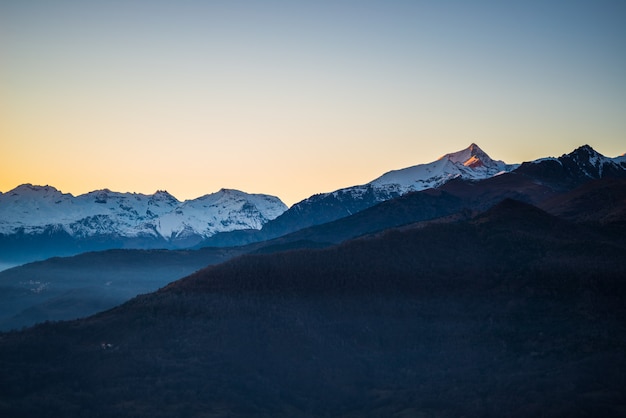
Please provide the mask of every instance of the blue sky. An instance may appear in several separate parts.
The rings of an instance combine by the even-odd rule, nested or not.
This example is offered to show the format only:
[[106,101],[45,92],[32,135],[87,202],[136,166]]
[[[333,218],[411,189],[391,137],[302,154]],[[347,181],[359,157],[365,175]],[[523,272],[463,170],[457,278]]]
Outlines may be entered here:
[[494,158],[513,163],[568,152],[586,142],[608,157],[626,153],[626,1],[186,1],[33,1],[0,1],[0,164],[4,167],[0,182],[3,193],[21,183],[51,184],[65,192],[77,194],[100,188],[148,193],[165,188],[180,199],[196,197],[225,187],[277,195],[290,204],[315,193],[366,182],[387,171],[430,161],[475,142]]

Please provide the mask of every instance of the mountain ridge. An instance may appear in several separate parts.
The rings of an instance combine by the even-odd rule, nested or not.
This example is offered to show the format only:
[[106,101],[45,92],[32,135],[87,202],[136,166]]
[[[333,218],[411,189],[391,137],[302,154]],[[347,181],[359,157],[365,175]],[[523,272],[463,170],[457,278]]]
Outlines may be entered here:
[[238,231],[233,233],[219,234],[206,240],[204,244],[221,246],[223,241],[229,245],[239,245],[271,239],[304,228],[334,221],[349,216],[380,203],[403,195],[407,193],[439,187],[454,179],[461,178],[469,180],[476,180],[488,178],[517,167],[517,165],[491,159],[477,144],[473,143],[465,149],[447,154],[432,162],[390,171],[365,184],[348,187],[325,193],[318,193],[295,204],[275,219],[267,223],[259,231],[247,233]]
[[[626,157],[608,158],[598,153],[587,144],[559,157],[547,157],[520,164],[509,164],[493,159],[473,142],[465,149],[445,154],[433,162],[390,171],[364,184],[313,195],[288,208],[281,202],[274,205],[266,199],[280,199],[266,195],[236,194],[244,192],[227,189],[182,202],[165,191],[158,191],[151,195],[118,193],[105,188],[74,197],[49,186],[22,185],[12,191],[0,195],[0,247],[6,256],[36,250],[38,258],[55,255],[70,255],[85,250],[98,250],[110,248],[184,248],[208,246],[235,246],[264,241],[309,227],[335,221],[407,193],[434,188],[452,189],[462,180],[469,182],[486,182],[492,185],[496,196],[507,182],[511,189],[509,196],[516,199],[513,184],[523,182],[526,190],[536,189],[522,197],[533,203],[562,191],[570,190],[588,180],[606,177],[626,177]],[[42,224],[23,222],[10,225],[10,205],[3,205],[16,191],[31,195],[37,190],[47,198],[46,215],[41,208],[27,207],[31,214],[46,221]],[[67,201],[91,199],[92,204],[106,210],[86,211],[77,204],[70,204],[71,210],[84,210],[81,219],[67,219]],[[484,186],[481,193],[490,194]]]
[[[626,196],[625,179],[605,178],[586,182],[571,190],[560,191],[546,186],[539,173],[532,177],[523,173],[509,172],[477,182],[455,178],[439,188],[407,193],[345,217],[329,222],[304,228],[275,238],[238,247],[226,246],[191,251],[207,251],[217,254],[230,254],[220,260],[236,255],[250,253],[269,253],[307,248],[321,248],[331,246],[353,238],[384,234],[391,228],[406,230],[421,228],[434,224],[447,224],[471,220],[476,214],[485,213],[509,201],[522,202],[533,209],[526,218],[530,219],[537,207],[553,215],[584,223],[593,222],[600,223],[617,239],[626,226]],[[38,294],[36,299],[5,312],[6,324],[15,323],[30,311],[29,318],[36,320],[70,318],[89,312],[70,296],[59,296],[57,286],[80,288],[85,285],[84,278],[106,276],[107,272],[99,271],[91,272],[89,263],[84,265],[70,278],[63,279],[53,273],[63,261],[51,264],[27,265],[0,274],[0,285],[4,284],[5,294],[13,294],[24,287],[18,283],[41,282],[53,286]],[[135,288],[155,288],[165,285],[166,281],[157,281],[148,274],[137,274]],[[63,312],[56,310],[53,317],[46,306],[54,301],[50,297],[63,297],[65,308]],[[90,255],[96,264],[108,265],[106,260],[111,253]],[[102,282],[110,282],[119,286],[114,268]],[[163,273],[167,270],[160,257],[155,264],[163,265]],[[252,234],[252,231],[238,231],[231,233]],[[166,277],[171,280],[176,278],[174,273]],[[140,252],[135,255],[140,259],[145,253]],[[560,229],[559,235],[569,235]],[[146,280],[150,281],[150,285],[141,284]],[[105,288],[108,293],[114,288]],[[127,257],[133,258],[132,251]]]
[[471,143],[467,148],[456,152],[446,154],[431,163],[422,164],[398,170],[388,172],[368,183],[377,187],[395,189],[401,194],[411,191],[417,191],[440,186],[453,178],[475,179],[482,179],[494,176],[502,172],[510,171],[518,166],[514,164],[507,164],[499,160],[494,160],[475,143]]
[[[507,164],[499,160],[494,160],[473,142],[465,149],[444,155],[433,162],[390,171],[366,184],[339,189],[332,192],[316,194],[295,204],[282,214],[256,231],[240,231],[218,234],[207,239],[202,245],[220,246],[243,245],[275,238],[305,228],[338,220],[408,193],[434,188],[452,189],[455,184],[466,182],[489,182],[495,190],[481,205],[477,198],[473,199],[478,209],[485,209],[495,194],[501,193],[502,188],[510,188],[509,197],[526,199],[533,204],[558,192],[571,189],[594,177],[574,168],[577,161],[584,161],[585,155],[594,154],[594,163],[601,166],[608,165],[609,169],[599,171],[596,176],[626,176],[626,161],[623,157],[610,158],[602,156],[587,145],[578,148],[557,158],[549,157],[518,164]],[[472,191],[464,185],[464,198],[472,201]],[[566,161],[565,165],[570,167],[570,171],[565,171],[561,160]],[[514,189],[521,186],[525,189],[521,194]],[[485,187],[482,193],[490,194]],[[582,157],[574,159],[578,152]]]
[[[101,249],[99,245],[114,247],[135,246],[139,248],[155,248],[191,246],[216,233],[238,229],[257,229],[286,210],[286,206],[278,197],[261,194],[250,194],[232,189],[224,189],[189,200],[180,201],[166,191],[158,191],[150,195],[138,193],[119,193],[105,188],[76,196],[62,192],[50,185],[42,186],[23,184],[0,196],[0,238],[7,243],[5,254],[16,250],[20,240],[41,241],[45,247],[47,241],[53,255],[64,255],[54,253],[54,239],[77,251],[81,248]],[[27,251],[30,244],[26,242],[23,250]]]

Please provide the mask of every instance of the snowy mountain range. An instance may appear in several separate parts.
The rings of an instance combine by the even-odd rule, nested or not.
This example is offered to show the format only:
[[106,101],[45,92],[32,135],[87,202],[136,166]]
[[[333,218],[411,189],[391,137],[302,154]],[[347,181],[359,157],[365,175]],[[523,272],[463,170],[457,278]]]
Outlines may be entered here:
[[[626,178],[626,155],[614,158],[605,157],[586,145],[558,158],[550,157],[520,164],[510,164],[493,159],[473,143],[465,149],[444,155],[435,161],[385,173],[368,183],[311,196],[288,209],[278,197],[251,194],[226,189],[191,200],[182,202],[163,190],[150,195],[115,192],[105,189],[74,197],[49,186],[22,185],[0,196],[0,261],[10,258],[29,260],[111,248],[187,248],[195,246],[234,246],[271,239],[305,228],[333,221],[356,213],[380,203],[406,194],[453,184],[452,180],[476,182],[501,179],[511,176],[521,175],[529,181],[555,191],[568,190],[590,179],[609,177]],[[499,185],[491,193],[498,197]]]
[[[364,210],[380,203],[412,192],[441,187],[448,184],[452,184],[451,180],[477,182],[502,178],[518,173],[532,183],[541,184],[556,191],[561,191],[575,187],[588,180],[606,177],[626,178],[626,156],[611,158],[603,156],[587,145],[578,148],[572,152],[558,157],[549,157],[519,164],[509,164],[492,158],[473,142],[465,149],[444,155],[435,161],[389,172],[365,184],[349,187],[326,193],[316,194],[295,204],[281,215],[264,225],[261,230],[248,233],[237,231],[224,234],[220,233],[208,238],[205,244],[216,246],[232,246],[272,239],[301,229],[334,221]],[[510,178],[502,183],[511,186],[515,181]],[[499,186],[495,186],[493,194],[497,196]]]
[[75,238],[87,238],[101,235],[131,238],[151,238],[168,241],[187,239],[194,237],[202,239],[217,233],[237,229],[259,229],[266,222],[277,217],[288,208],[278,197],[258,194],[248,194],[240,191],[226,189],[191,200],[181,202],[166,191],[158,191],[152,195],[114,192],[107,189],[95,191],[74,197],[51,186],[38,186],[24,184],[0,196],[0,234],[9,235],[15,234],[38,235],[56,232],[65,233]]
[[408,193],[438,187],[455,178],[461,178],[469,180],[479,180],[488,178],[517,168],[519,164],[507,164],[499,160],[493,160],[473,142],[468,148],[452,153],[446,154],[435,161],[406,168],[388,172],[364,185],[354,186],[337,190],[333,192],[312,197],[314,199],[330,195],[340,197],[348,195],[357,199],[370,193],[376,196],[376,201],[382,201]]
[[377,189],[383,190],[390,194],[403,194],[413,191],[418,191],[438,187],[450,180],[457,178],[472,180],[478,180],[488,178],[517,168],[518,164],[507,164],[499,160],[493,160],[473,142],[469,147],[457,152],[446,154],[435,161],[430,163],[418,165],[403,169],[390,171],[367,184]]
[[588,180],[610,177],[621,178],[626,177],[626,155],[613,158],[607,157],[599,153],[588,145],[583,145],[568,154],[564,154],[558,158],[552,157],[543,158],[522,164],[515,172],[533,177],[539,176],[545,184],[550,184],[558,189],[574,187]]
[[[439,187],[453,179],[481,180],[516,169],[518,164],[507,164],[502,161],[491,159],[477,144],[473,143],[465,149],[444,155],[435,161],[389,172],[365,184],[340,189],[332,192],[317,194],[297,203],[276,219],[266,224],[258,235],[262,239],[270,239],[302,228],[332,221],[361,211],[384,201],[412,192]],[[212,245],[220,245],[220,235],[210,240]]]
[[[296,204],[292,209],[297,209],[312,203],[322,201],[332,197],[339,201],[354,205],[354,201],[362,201],[369,206],[407,193],[439,187],[454,179],[477,181],[487,179],[504,173],[516,171],[520,166],[533,165],[538,168],[544,161],[551,161],[560,166],[567,173],[558,173],[560,177],[568,177],[579,181],[586,178],[595,179],[624,172],[626,168],[626,155],[614,158],[605,157],[586,144],[569,153],[557,158],[553,157],[543,158],[522,164],[508,164],[499,160],[494,160],[477,145],[473,142],[469,147],[453,153],[449,153],[432,162],[388,172],[366,184],[344,188],[329,193],[317,194]],[[346,206],[347,215],[355,212]],[[281,216],[288,215],[288,211]]]
[[[509,209],[523,209],[516,221],[525,233],[525,223],[537,228],[537,213],[542,209],[555,216],[574,222],[601,225],[616,238],[620,236],[617,228],[626,226],[626,161],[621,157],[608,159],[586,145],[558,158],[546,158],[524,163],[514,170],[483,179],[464,179],[458,176],[438,187],[409,193],[324,224],[312,226],[310,221],[341,215],[332,194],[303,210],[299,203],[277,218],[266,223],[261,230],[237,230],[213,235],[199,245],[207,247],[197,251],[167,251],[163,250],[133,251],[120,250],[91,252],[74,257],[50,259],[0,273],[1,298],[0,329],[4,326],[20,327],[44,320],[73,318],[111,307],[133,296],[159,288],[175,278],[188,274],[203,266],[221,262],[246,253],[257,254],[328,247],[358,237],[384,236],[388,228],[399,228],[404,231],[442,223],[455,224],[471,220],[479,213],[490,213],[491,220],[499,219],[492,207],[500,205],[500,215],[506,214]],[[91,237],[73,241],[81,246],[69,249],[75,252],[110,248],[115,245],[138,249],[139,240],[97,243]],[[64,244],[63,237],[43,234],[39,235],[53,243],[52,254],[58,255]],[[6,240],[0,235],[0,262],[20,239]],[[294,230],[272,240],[267,230],[282,220],[281,226]],[[21,235],[21,239],[31,254],[38,241],[34,235]],[[163,192],[157,193],[153,203],[162,202],[165,211],[171,198]],[[161,229],[166,223],[162,219],[179,214],[168,212],[159,218]],[[110,196],[99,195],[100,206],[110,202]],[[437,161],[454,160],[455,153],[445,156]],[[465,162],[474,158],[471,154],[460,159]],[[449,253],[439,254],[446,261]],[[428,165],[423,165],[421,171],[428,171]],[[394,173],[409,173],[411,169]],[[358,203],[355,199],[351,207],[356,207]]]

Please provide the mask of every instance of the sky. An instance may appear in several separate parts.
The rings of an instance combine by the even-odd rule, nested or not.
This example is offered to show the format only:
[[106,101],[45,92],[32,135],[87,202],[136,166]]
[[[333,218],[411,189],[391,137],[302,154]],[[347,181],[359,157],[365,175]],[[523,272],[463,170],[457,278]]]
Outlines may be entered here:
[[73,195],[104,188],[122,192],[152,193],[164,189],[183,201],[225,188],[275,195],[290,205],[313,194],[369,182],[385,172],[432,161],[446,153],[458,151],[475,142],[493,158],[515,163],[548,156],[559,156],[587,143],[609,158],[626,153],[626,1],[478,1],[370,1],[110,0],[0,0],[0,192],[5,192],[23,183],[48,184]]

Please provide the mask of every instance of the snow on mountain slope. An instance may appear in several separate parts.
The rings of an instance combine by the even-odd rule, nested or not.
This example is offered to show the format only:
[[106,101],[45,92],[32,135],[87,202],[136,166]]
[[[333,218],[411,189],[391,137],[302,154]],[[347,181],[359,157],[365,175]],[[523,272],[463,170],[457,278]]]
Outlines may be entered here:
[[194,200],[187,201],[178,206],[175,210],[166,214],[155,221],[155,226],[160,235],[167,239],[176,238],[182,238],[188,235],[198,234],[204,237],[208,237],[218,232],[223,232],[241,229],[260,229],[266,222],[275,218],[286,210],[286,206],[276,198],[271,196],[258,194],[247,194],[238,190],[222,189],[219,192],[203,196]]
[[623,177],[626,173],[626,156],[624,155],[613,158],[607,157],[599,153],[588,145],[584,145],[567,154],[564,154],[557,158],[553,157],[541,158],[525,164],[521,167],[523,172],[536,171],[536,167],[548,162],[556,162],[565,172],[567,177],[582,179],[597,179],[605,177]]
[[567,161],[569,160],[574,162],[586,176],[593,178],[601,178],[605,168],[613,167],[613,168],[617,167],[617,163],[612,159],[604,156],[596,151],[591,147],[587,145],[585,145],[578,148],[571,153],[563,156],[559,159]]
[[[349,187],[326,193],[316,194],[295,204],[282,215],[264,225],[256,239],[270,239],[311,226],[329,222],[354,214],[382,202],[411,192],[440,187],[451,180],[458,178],[473,181],[478,181],[514,171],[524,175],[526,179],[534,179],[538,185],[556,190],[567,190],[591,178],[626,176],[626,160],[624,156],[608,160],[589,147],[582,147],[567,155],[557,158],[550,157],[539,160],[535,163],[509,164],[491,158],[474,143],[465,149],[444,155],[435,161],[389,172],[366,184]],[[238,244],[247,243],[250,237],[245,235]],[[212,241],[212,245],[222,245],[217,237]],[[229,235],[229,245],[233,245],[233,239]],[[512,177],[505,175],[505,180]]]
[[175,209],[180,203],[176,198],[164,191],[158,191],[152,195],[113,192],[107,189],[87,193],[76,198],[81,208],[86,210],[76,213],[79,219],[69,225],[69,233],[74,236],[83,237],[98,234],[113,234],[127,237],[150,236],[156,236],[149,222]]
[[332,221],[358,212],[385,201],[412,191],[419,191],[440,186],[457,177],[474,180],[487,178],[514,169],[518,165],[508,165],[501,161],[493,160],[475,144],[471,144],[468,148],[454,153],[447,154],[433,162],[389,172],[366,184],[339,189],[333,192],[316,194],[295,204],[283,214],[263,227],[263,238],[267,239],[310,226]]
[[286,205],[276,197],[263,195],[252,195],[232,190],[224,190],[192,200],[181,202],[165,191],[158,191],[152,195],[113,192],[107,189],[90,192],[76,197],[63,193],[51,186],[34,186],[26,183],[0,196],[0,234],[10,235],[15,233],[40,234],[51,230],[63,231],[72,236],[79,238],[101,235],[110,235],[130,238],[137,237],[171,238],[182,235],[210,236],[219,231],[227,231],[246,228],[259,228],[267,221],[276,217],[286,210]]
[[[607,169],[626,169],[626,154],[613,158],[607,157],[597,152],[591,147],[587,145],[584,145],[569,155],[574,156],[582,156],[577,159],[587,160],[591,166],[598,170],[598,174],[601,178],[603,175],[603,171]],[[595,170],[591,170],[591,173],[585,172],[591,177],[595,177]]]
[[298,210],[298,205],[309,205],[313,202],[323,200],[331,196],[344,203],[350,200],[368,200],[368,206],[414,191],[418,191],[438,187],[451,180],[458,177],[474,180],[488,178],[503,172],[511,171],[519,165],[506,164],[502,161],[492,159],[473,142],[468,148],[452,153],[446,154],[435,161],[406,168],[388,172],[366,184],[348,187],[331,192],[315,195],[294,205],[294,209]]
[[12,233],[20,229],[27,233],[35,233],[42,229],[47,224],[57,224],[70,221],[67,214],[72,206],[73,195],[63,194],[55,188],[50,186],[35,186],[28,184],[23,184],[10,191],[0,195],[0,233]]
[[0,196],[0,233],[11,234],[20,230],[27,234],[42,233],[50,227],[61,229],[73,236],[82,237],[105,233],[125,236],[152,235],[142,224],[148,220],[173,210],[180,202],[166,192],[158,192],[152,195],[113,192],[107,189],[95,191],[75,197],[70,194],[65,194],[51,186],[35,186],[26,183]]
[[458,177],[475,180],[487,178],[514,169],[517,165],[508,165],[502,161],[492,159],[473,142],[469,147],[458,152],[446,154],[433,162],[414,166],[398,170],[391,171],[368,183],[376,187],[402,194],[412,191],[417,191],[440,186],[448,181]]

